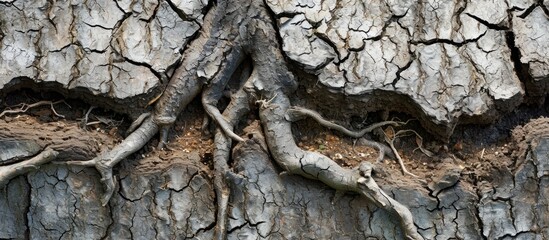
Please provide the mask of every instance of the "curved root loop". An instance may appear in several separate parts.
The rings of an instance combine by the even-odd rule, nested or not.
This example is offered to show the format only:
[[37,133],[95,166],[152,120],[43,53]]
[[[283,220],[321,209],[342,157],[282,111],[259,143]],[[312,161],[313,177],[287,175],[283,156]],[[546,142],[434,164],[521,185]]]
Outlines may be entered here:
[[[288,110],[290,103],[288,97],[283,94],[270,103],[262,102],[260,112],[260,116],[269,149],[273,157],[281,167],[291,173],[299,174],[304,177],[316,179],[321,181],[333,188],[340,191],[353,191],[361,194],[378,206],[390,212],[394,212],[398,216],[404,235],[409,239],[423,239],[418,233],[413,221],[412,215],[408,208],[398,202],[386,194],[377,184],[371,176],[373,166],[369,163],[362,163],[359,167],[359,171],[355,171],[343,168],[327,157],[321,154],[314,152],[304,151],[297,146],[292,136],[291,125],[287,120],[289,111]],[[312,114],[307,116],[315,116],[316,120],[325,124],[327,123],[335,129],[344,129],[343,127],[326,121],[313,112],[303,111],[298,111],[299,113]],[[336,202],[341,193],[333,197]]]

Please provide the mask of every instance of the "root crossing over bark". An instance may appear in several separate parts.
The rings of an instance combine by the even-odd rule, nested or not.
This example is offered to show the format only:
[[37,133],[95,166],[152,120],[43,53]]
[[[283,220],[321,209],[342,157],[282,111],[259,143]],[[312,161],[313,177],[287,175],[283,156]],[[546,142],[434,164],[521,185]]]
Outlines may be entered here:
[[319,180],[336,190],[351,191],[359,193],[365,196],[379,206],[398,215],[401,221],[403,233],[408,239],[422,239],[413,223],[412,215],[406,207],[391,198],[380,189],[375,182],[369,175],[372,169],[368,170],[367,166],[362,167],[362,175],[357,171],[343,168],[327,157],[321,154],[302,150],[296,144],[291,131],[291,123],[285,119],[286,113],[290,106],[290,102],[286,95],[279,91],[270,103],[263,103],[260,107],[260,118],[263,125],[268,146],[271,153],[276,162],[286,171],[293,174],[298,174],[304,177]]
[[[230,193],[226,179],[230,173],[228,163],[231,152],[232,146],[231,138],[227,137],[225,132],[218,126],[214,139],[215,147],[213,160],[214,164],[214,187],[217,198],[217,219],[216,228],[214,234],[214,239],[219,240],[223,240],[227,238],[228,210],[229,195]],[[226,119],[229,126],[229,130],[232,132],[234,127],[243,116],[249,112],[249,102],[247,93],[241,88],[233,95],[229,104],[223,113],[223,117]],[[242,76],[246,78],[248,76]]]
[[5,186],[9,180],[15,177],[26,173],[30,171],[38,169],[42,165],[49,162],[54,160],[57,156],[58,152],[50,148],[47,148],[34,157],[30,159],[9,165],[5,166],[0,166],[0,187]]
[[400,220],[400,224],[404,232],[406,239],[424,239],[417,231],[417,229],[414,223],[412,214],[408,208],[386,194],[377,184],[371,176],[373,166],[369,163],[363,162],[359,167],[359,172],[362,177],[358,179],[358,186],[361,190],[361,193],[366,196],[371,200],[379,207],[384,209],[389,212],[396,214]]
[[115,181],[112,175],[112,169],[117,163],[126,158],[126,157],[142,148],[158,131],[159,127],[151,118],[145,120],[141,126],[110,151],[103,152],[93,159],[86,161],[77,161],[57,162],[60,164],[64,164],[84,166],[93,166],[98,170],[102,177],[101,181],[105,184],[106,190],[101,200],[103,206],[107,205],[115,189]]

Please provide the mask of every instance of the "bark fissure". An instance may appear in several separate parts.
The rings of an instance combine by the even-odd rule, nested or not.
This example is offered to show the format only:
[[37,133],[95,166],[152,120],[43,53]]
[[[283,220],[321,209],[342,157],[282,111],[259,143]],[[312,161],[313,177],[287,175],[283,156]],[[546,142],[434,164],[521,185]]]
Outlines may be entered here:
[[[545,64],[543,59],[531,59],[524,63],[520,59],[528,54],[513,26],[514,21],[527,21],[540,12],[547,14],[546,3],[542,0],[525,7],[507,6],[507,23],[475,9],[475,2],[452,4],[423,2],[403,7],[387,2],[379,5],[356,3],[356,9],[346,10],[343,2],[297,3],[291,8],[275,0],[252,0],[248,1],[208,1],[206,8],[203,1],[189,1],[190,8],[169,0],[167,8],[177,19],[202,25],[178,50],[182,57],[163,71],[158,71],[151,62],[138,60],[128,56],[112,41],[103,48],[86,43],[77,33],[76,25],[98,31],[117,31],[131,18],[136,17],[140,23],[154,24],[157,19],[166,18],[159,3],[133,2],[128,6],[121,2],[115,2],[114,23],[107,23],[110,19],[77,22],[78,13],[71,13],[70,26],[72,42],[52,48],[40,44],[50,35],[38,24],[12,31],[8,27],[0,26],[0,41],[4,41],[11,33],[32,35],[36,57],[26,68],[45,64],[47,57],[41,51],[66,56],[77,47],[77,61],[67,64],[73,66],[69,86],[78,86],[81,64],[97,60],[90,55],[120,55],[120,61],[152,72],[163,85],[168,82],[161,94],[149,103],[155,109],[138,117],[130,127],[128,136],[113,148],[99,151],[98,140],[90,147],[69,149],[71,140],[84,141],[80,138],[67,137],[60,139],[18,137],[17,142],[32,141],[39,151],[27,151],[24,157],[11,158],[14,162],[0,163],[0,184],[14,185],[18,180],[12,178],[55,159],[56,163],[92,167],[98,169],[104,189],[101,201],[111,209],[121,203],[135,205],[152,200],[154,206],[162,205],[162,193],[153,190],[153,196],[145,195],[146,191],[157,186],[151,183],[136,196],[120,184],[116,195],[118,169],[114,174],[112,168],[144,147],[158,134],[160,139],[156,151],[166,147],[170,131],[180,114],[199,95],[203,110],[216,126],[213,138],[212,169],[212,200],[216,201],[213,222],[199,227],[192,227],[201,216],[193,211],[179,217],[173,198],[188,193],[199,194],[207,184],[193,187],[192,182],[202,181],[199,173],[195,171],[183,187],[169,187],[168,222],[182,220],[186,237],[191,238],[210,232],[214,239],[226,239],[229,235],[252,230],[263,237],[284,235],[279,226],[268,226],[272,211],[283,216],[284,201],[276,198],[290,198],[303,208],[304,222],[314,225],[310,218],[332,217],[330,211],[320,210],[320,215],[310,210],[317,207],[313,200],[307,200],[298,193],[284,193],[291,196],[277,196],[279,189],[264,188],[263,180],[236,172],[238,161],[234,156],[233,146],[257,140],[255,134],[241,135],[242,126],[259,119],[264,140],[255,142],[261,149],[249,150],[269,154],[283,171],[277,180],[299,176],[319,181],[336,190],[332,204],[342,204],[334,199],[347,198],[342,193],[348,191],[356,192],[375,207],[366,206],[361,220],[351,220],[366,226],[341,226],[341,232],[354,231],[373,238],[384,238],[379,236],[368,236],[369,232],[401,232],[396,229],[377,230],[387,214],[400,222],[399,228],[405,238],[420,239],[428,235],[443,238],[452,230],[461,239],[462,214],[471,214],[460,202],[507,205],[514,232],[496,236],[502,238],[539,233],[520,229],[521,213],[517,213],[522,206],[503,190],[494,188],[492,197],[482,202],[486,194],[479,191],[474,197],[458,195],[468,193],[459,180],[461,172],[444,179],[435,179],[433,185],[417,187],[417,192],[429,192],[425,204],[411,203],[409,208],[395,200],[404,194],[388,185],[390,196],[376,184],[377,173],[372,177],[373,165],[361,162],[356,169],[343,168],[326,155],[299,146],[295,131],[301,125],[291,123],[303,117],[311,117],[322,126],[339,131],[377,149],[379,153],[378,162],[387,154],[394,152],[404,172],[405,168],[392,139],[385,139],[390,146],[367,140],[364,135],[381,126],[402,124],[390,121],[377,123],[366,129],[354,131],[323,118],[321,114],[300,106],[311,107],[306,96],[295,96],[299,79],[331,74],[322,71],[333,71],[341,77],[331,90],[342,90],[346,94],[356,88],[369,89],[359,84],[378,84],[380,79],[359,79],[363,72],[373,72],[371,76],[394,75],[373,91],[383,98],[386,90],[409,95],[413,106],[416,99],[433,104],[432,108],[419,107],[426,115],[422,118],[438,117],[435,124],[454,127],[457,119],[467,110],[467,116],[484,116],[486,106],[498,105],[515,96],[522,97],[520,89],[504,90],[504,97],[497,92],[508,83],[482,84],[492,81],[491,77],[502,72],[488,56],[498,52],[499,34],[503,32],[503,41],[506,46],[516,74],[527,87],[526,95],[545,96],[536,92],[531,66]],[[295,26],[306,32],[305,37],[311,39],[311,53],[301,52],[294,56],[315,55],[315,46],[329,49],[318,66],[305,70],[287,66],[290,59],[302,68],[306,66],[285,51],[280,23],[288,20],[281,18],[300,19]],[[247,196],[242,202],[260,202],[261,217],[251,212],[241,214],[230,204],[237,188],[243,184],[256,191],[258,196]],[[477,205],[475,223],[481,228],[480,235],[485,239],[491,238],[494,227],[485,221],[481,207]],[[49,24],[59,33],[63,33],[62,14],[55,12],[54,2],[47,2]],[[67,181],[51,172],[46,172],[44,178],[53,179],[47,186],[31,186],[37,190],[63,188]],[[128,234],[138,238],[143,217],[135,212],[130,216]],[[70,237],[76,230],[72,228],[51,228],[46,221],[39,219],[34,222],[62,237]],[[99,63],[97,67],[128,74],[134,71],[115,64],[111,56],[108,63]],[[24,15],[28,8],[25,3],[4,1],[0,6],[18,10]],[[120,231],[112,213],[103,238],[113,237],[109,232]],[[108,86],[110,94],[116,86],[116,77],[112,75],[101,82],[100,87]],[[454,75],[475,77],[474,83],[445,78]],[[34,160],[19,161],[33,156],[38,157],[52,150],[55,156]],[[358,21],[373,14],[391,12],[371,21]],[[163,238],[161,226],[153,226],[154,237]],[[446,17],[439,12],[448,10],[451,25],[441,25]],[[439,212],[440,226],[426,220]],[[437,86],[430,86],[429,75],[438,78]],[[347,13],[351,21],[334,22]],[[26,237],[30,237],[31,221],[27,219]],[[143,215],[156,215],[158,210],[148,209]],[[18,47],[8,41],[0,49]],[[101,7],[102,1],[86,3],[87,11],[93,3]],[[271,173],[264,169],[254,174],[261,176]],[[471,32],[463,27],[474,21]],[[471,72],[460,71],[462,65],[467,65]],[[193,17],[197,13],[205,14],[203,20]],[[519,182],[513,178],[513,189],[518,188]],[[541,182],[543,178],[532,178],[527,181]],[[373,103],[383,107],[388,100]],[[171,30],[178,29],[174,25],[162,27]],[[108,10],[102,8],[100,13],[109,16]],[[351,65],[358,61],[364,61],[363,66]],[[478,60],[489,64],[477,67]],[[147,28],[145,34],[152,35],[152,28]],[[441,58],[430,53],[443,52]],[[246,64],[252,65],[249,69],[240,70]],[[434,116],[443,111],[449,116]],[[304,95],[315,91],[305,88]],[[358,101],[370,101],[369,95]],[[535,222],[542,219],[534,213]],[[380,65],[385,71],[375,71]],[[431,17],[426,10],[436,13]],[[201,11],[192,8],[201,5]],[[71,207],[78,208],[76,200]],[[97,228],[101,225],[90,223]]]

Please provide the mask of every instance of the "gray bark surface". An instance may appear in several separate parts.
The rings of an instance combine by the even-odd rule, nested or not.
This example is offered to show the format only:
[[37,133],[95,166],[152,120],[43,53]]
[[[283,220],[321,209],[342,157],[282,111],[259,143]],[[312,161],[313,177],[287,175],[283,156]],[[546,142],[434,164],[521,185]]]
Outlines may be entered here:
[[[439,174],[424,180],[411,179],[376,162],[373,176],[337,165],[329,156],[303,149],[296,142],[296,133],[286,114],[299,104],[329,115],[362,116],[379,111],[400,111],[417,118],[427,132],[447,142],[458,124],[495,122],[525,103],[543,104],[549,87],[549,0],[438,1],[272,0],[260,1],[154,0],[92,1],[0,0],[0,97],[20,88],[49,90],[136,118],[140,113],[149,113],[122,142],[105,133],[85,130],[63,122],[40,122],[0,119],[0,238],[20,239],[405,239],[549,239],[549,120],[541,117],[513,130],[512,153],[489,158],[511,164],[494,168],[489,176],[477,178],[460,166],[441,162]],[[205,111],[217,127],[214,139],[213,163],[204,164],[205,158],[196,152],[174,151],[162,158],[154,154],[134,155],[159,132],[159,149],[168,143],[170,129],[186,106],[199,94]],[[381,189],[377,192],[364,186],[365,177]],[[231,95],[227,108],[222,109],[224,95]],[[253,126],[242,130],[242,123]],[[66,166],[79,161],[81,166]]]

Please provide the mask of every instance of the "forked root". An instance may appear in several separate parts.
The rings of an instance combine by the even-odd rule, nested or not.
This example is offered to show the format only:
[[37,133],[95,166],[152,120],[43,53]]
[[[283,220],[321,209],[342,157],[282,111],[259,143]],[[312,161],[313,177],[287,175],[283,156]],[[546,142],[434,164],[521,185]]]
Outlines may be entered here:
[[112,170],[112,166],[109,166],[109,159],[104,158],[102,153],[101,155],[91,160],[85,161],[77,161],[57,162],[53,162],[57,164],[62,164],[78,166],[95,167],[101,176],[101,181],[105,186],[105,191],[101,198],[102,206],[106,206],[113,194],[115,189],[116,183],[115,179],[113,177]]
[[92,166],[96,168],[101,175],[101,180],[105,186],[105,192],[101,200],[103,206],[107,205],[115,189],[115,181],[112,173],[112,169],[117,163],[126,158],[126,157],[142,148],[159,130],[159,127],[150,117],[143,122],[139,128],[132,133],[118,145],[111,150],[102,153],[98,156],[91,160],[85,161],[77,161],[57,162],[57,164],[62,164],[84,166]]
[[286,171],[293,174],[298,174],[307,178],[319,180],[336,190],[357,192],[363,195],[380,207],[391,212],[395,212],[399,217],[404,235],[409,239],[424,239],[417,233],[417,229],[413,223],[412,215],[406,207],[390,197],[381,190],[370,175],[371,171],[371,166],[364,163],[359,171],[343,168],[327,157],[321,154],[302,150],[295,143],[291,129],[291,123],[284,118],[290,105],[290,101],[283,93],[279,92],[277,96],[269,103],[264,102],[260,108],[260,118],[264,129],[268,147],[275,161]]
[[54,105],[62,102],[68,105],[64,100],[60,100],[55,102],[49,101],[41,101],[31,104],[25,104],[25,103],[17,105],[18,109],[10,109],[0,112],[0,117],[2,117],[7,114],[25,113],[27,111],[32,108],[33,108],[45,105],[50,105],[50,108],[55,115],[59,117],[64,118],[64,116],[60,114],[57,113],[54,107]]
[[[396,139],[403,134],[405,134],[410,130],[402,130],[395,133],[394,128],[393,130],[390,126],[386,129],[388,130],[383,132],[385,140],[389,145],[394,154],[401,169],[402,173],[413,177],[418,178],[418,176],[408,171],[405,166],[403,160],[394,145],[394,140]],[[415,132],[416,131],[412,131],[418,136]],[[422,148],[421,146],[418,147]]]

